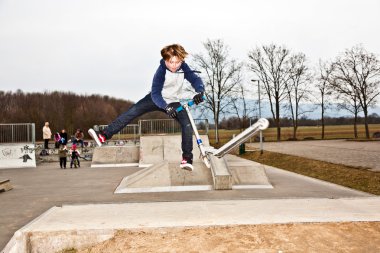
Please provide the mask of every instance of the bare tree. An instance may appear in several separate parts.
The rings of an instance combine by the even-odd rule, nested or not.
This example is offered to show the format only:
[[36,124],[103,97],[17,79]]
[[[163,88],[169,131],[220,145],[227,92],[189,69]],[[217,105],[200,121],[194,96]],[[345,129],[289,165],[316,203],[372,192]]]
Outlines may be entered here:
[[380,94],[379,90],[380,76],[380,63],[375,54],[367,52],[361,45],[346,50],[340,57],[339,55],[333,64],[334,68],[331,84],[334,89],[340,93],[343,93],[351,97],[356,97],[358,100],[364,114],[364,119],[366,138],[370,138],[368,123],[368,110],[370,107],[375,105],[376,97]]
[[269,100],[272,116],[277,128],[277,141],[281,141],[280,114],[280,103],[286,98],[287,94],[286,86],[290,76],[288,65],[288,63],[290,56],[290,52],[287,48],[272,44],[272,45],[259,47],[250,51],[248,55],[250,61],[249,68],[257,75],[264,87]]
[[310,100],[312,79],[312,75],[306,63],[306,57],[304,53],[299,53],[291,56],[289,60],[289,65],[290,77],[288,82],[286,88],[288,95],[288,105],[292,120],[293,130],[293,139],[297,139],[297,133],[299,118],[307,112],[301,108],[301,103],[306,102]]
[[232,98],[236,88],[241,82],[241,70],[244,65],[233,59],[229,59],[229,50],[228,46],[224,44],[223,40],[219,39],[214,40],[208,40],[202,44],[207,52],[204,54],[200,53],[194,55],[194,63],[202,69],[204,74],[203,80],[205,80],[206,98],[205,108],[211,111],[214,115],[216,138],[216,143],[219,143],[218,128],[220,114],[228,110],[231,103],[231,98]]
[[328,97],[332,95],[332,91],[329,85],[328,81],[330,77],[332,70],[332,65],[326,62],[322,62],[320,59],[319,64],[319,68],[318,70],[316,88],[318,89],[319,95],[317,99],[317,103],[321,108],[321,124],[322,128],[321,133],[321,139],[325,139],[325,113],[327,109],[331,106],[331,104],[328,100]]
[[358,114],[360,111],[360,105],[358,101],[358,97],[357,92],[354,87],[346,83],[339,81],[334,75],[337,67],[337,63],[335,62],[331,64],[332,73],[331,71],[330,76],[328,79],[329,86],[332,90],[338,105],[338,109],[342,109],[346,110],[350,112],[354,115],[354,138],[358,138],[357,126],[358,122]]
[[231,101],[231,107],[234,113],[237,117],[239,119],[240,131],[248,126],[248,120],[250,116],[251,113],[255,111],[256,108],[252,107],[250,107],[249,102],[247,98],[247,93],[249,93],[249,89],[242,83],[240,83],[236,88],[234,96],[232,96]]
[[354,115],[354,138],[358,138],[358,131],[357,127],[358,121],[358,115],[362,110],[357,97],[355,93],[353,93],[351,97],[349,97],[345,94],[341,94],[341,98],[338,93],[337,95],[337,99],[341,102],[338,103],[338,109],[342,109],[348,111]]

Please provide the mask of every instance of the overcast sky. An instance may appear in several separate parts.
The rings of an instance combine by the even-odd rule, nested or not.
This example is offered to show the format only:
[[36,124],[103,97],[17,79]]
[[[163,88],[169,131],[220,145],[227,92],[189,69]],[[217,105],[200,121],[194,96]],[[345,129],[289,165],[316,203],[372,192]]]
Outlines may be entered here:
[[168,44],[181,43],[190,54],[203,52],[202,43],[209,39],[222,39],[230,48],[230,56],[242,61],[247,61],[247,53],[254,47],[273,43],[286,46],[293,51],[305,53],[311,64],[317,64],[319,58],[326,60],[336,57],[338,53],[360,43],[369,51],[380,56],[380,1],[376,0],[231,0],[194,0],[190,1],[156,0],[107,0],[102,1],[88,0],[0,0],[0,90],[17,90],[42,92],[55,90],[76,92],[80,94],[101,94],[136,101],[149,92],[153,75],[158,66],[161,48]]

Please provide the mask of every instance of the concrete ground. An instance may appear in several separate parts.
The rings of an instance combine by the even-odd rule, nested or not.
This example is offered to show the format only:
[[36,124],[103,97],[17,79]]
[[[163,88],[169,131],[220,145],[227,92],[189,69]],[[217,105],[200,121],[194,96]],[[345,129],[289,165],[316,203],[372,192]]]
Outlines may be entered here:
[[[281,153],[303,157],[339,164],[342,164],[352,166],[369,168],[374,171],[380,171],[380,141],[370,141],[366,142],[362,141],[340,140],[318,140],[314,141],[296,141],[274,142],[263,142],[263,149],[266,150]],[[251,143],[246,146],[247,149],[255,148],[259,148],[259,143]]]
[[57,162],[39,164],[36,168],[6,169],[0,170],[0,178],[6,178],[10,179],[14,189],[0,194],[0,201],[2,208],[0,215],[0,249],[4,248],[6,244],[17,230],[40,215],[47,210],[54,206],[82,204],[127,203],[170,202],[182,201],[231,200],[266,199],[266,200],[311,198],[320,199],[351,198],[360,197],[372,197],[372,195],[302,176],[267,166],[265,168],[267,175],[274,188],[270,189],[255,189],[219,191],[183,192],[149,193],[123,194],[113,194],[115,189],[124,177],[141,169],[136,167],[118,168],[90,168],[90,162],[82,162],[81,168],[61,170]]

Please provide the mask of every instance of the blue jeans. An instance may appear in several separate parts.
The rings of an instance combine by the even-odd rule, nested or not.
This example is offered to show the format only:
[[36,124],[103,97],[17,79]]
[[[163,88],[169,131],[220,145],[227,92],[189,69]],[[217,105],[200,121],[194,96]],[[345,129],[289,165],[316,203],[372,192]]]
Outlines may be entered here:
[[[113,135],[117,133],[136,118],[146,113],[154,111],[160,111],[165,113],[165,110],[160,108],[153,102],[151,98],[151,94],[150,93],[135,104],[127,111],[118,116],[108,127],[104,129],[104,133],[109,140]],[[193,130],[189,119],[187,114],[185,110],[180,111],[175,119],[178,121],[181,126],[182,134],[182,143],[181,145],[183,158],[192,160],[193,158],[192,149],[193,151]],[[181,105],[179,103],[174,105],[178,106],[177,107]]]

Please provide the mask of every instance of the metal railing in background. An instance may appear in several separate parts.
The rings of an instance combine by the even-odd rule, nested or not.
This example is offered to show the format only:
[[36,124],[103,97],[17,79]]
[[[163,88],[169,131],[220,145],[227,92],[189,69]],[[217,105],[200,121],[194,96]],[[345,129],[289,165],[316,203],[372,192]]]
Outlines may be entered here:
[[35,124],[33,123],[10,123],[8,124],[0,124],[0,143],[31,143],[35,144]]
[[[172,134],[181,132],[181,128],[179,124],[176,120],[172,119],[152,119],[150,120],[139,120],[138,124],[129,124],[118,133],[111,138],[114,140],[130,140],[136,142],[141,135],[148,134]],[[199,134],[203,134],[207,135],[209,131],[209,124],[207,119],[195,119],[195,121]],[[105,129],[108,125],[98,125],[93,127],[95,131],[101,131]]]
[[[138,137],[139,132],[138,131],[139,125],[137,124],[129,124],[111,138],[114,140],[129,140],[135,142],[138,140],[139,136]],[[100,131],[104,130],[108,125],[98,125],[98,130],[94,125],[94,130],[97,131],[99,130]]]
[[[173,119],[153,119],[149,120],[139,120],[139,134],[140,136],[146,134],[170,134],[177,133],[181,132],[181,127],[179,123],[175,120]],[[196,125],[199,132],[199,134],[206,134],[207,136],[209,129],[209,124],[207,119],[194,119]]]

